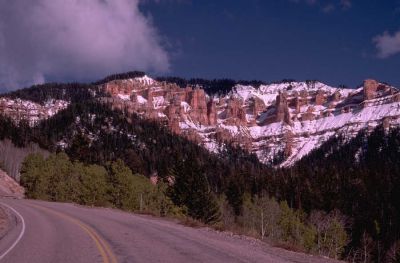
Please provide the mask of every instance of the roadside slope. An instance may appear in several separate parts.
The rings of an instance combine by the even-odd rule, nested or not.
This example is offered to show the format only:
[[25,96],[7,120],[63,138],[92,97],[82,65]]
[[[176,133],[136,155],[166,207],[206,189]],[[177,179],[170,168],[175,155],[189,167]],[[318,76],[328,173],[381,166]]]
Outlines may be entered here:
[[18,198],[23,198],[24,194],[24,188],[19,185],[14,179],[9,176],[3,171],[0,168],[0,196],[8,196]]

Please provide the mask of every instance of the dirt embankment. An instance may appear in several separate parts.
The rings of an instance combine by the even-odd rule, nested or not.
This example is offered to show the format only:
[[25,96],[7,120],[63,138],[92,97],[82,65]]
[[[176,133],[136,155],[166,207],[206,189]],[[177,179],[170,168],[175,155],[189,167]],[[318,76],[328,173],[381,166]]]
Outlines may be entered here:
[[[24,197],[24,188],[19,185],[14,179],[7,175],[7,173],[0,169],[0,197],[5,198],[3,197],[10,198],[15,198],[20,199]],[[6,208],[2,205],[0,205],[0,240],[2,240],[9,232],[13,227],[15,223],[14,217],[9,209]]]
[[0,239],[4,236],[7,231],[7,230],[9,226],[9,218],[5,210],[0,205]]
[[23,198],[24,196],[24,188],[19,185],[14,179],[7,175],[4,171],[0,170],[0,196],[4,197],[8,197]]

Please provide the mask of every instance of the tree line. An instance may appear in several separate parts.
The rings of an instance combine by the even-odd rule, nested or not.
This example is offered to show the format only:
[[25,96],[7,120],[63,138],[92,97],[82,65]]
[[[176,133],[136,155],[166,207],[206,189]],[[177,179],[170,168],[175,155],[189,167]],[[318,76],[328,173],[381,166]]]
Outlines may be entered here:
[[38,199],[51,201],[70,202],[86,205],[114,207],[129,211],[135,211],[154,214],[160,216],[173,215],[180,215],[180,211],[165,194],[167,185],[162,182],[156,185],[151,184],[147,177],[137,174],[133,174],[131,170],[119,159],[104,166],[94,164],[87,165],[77,161],[71,161],[69,157],[64,153],[52,154],[46,158],[39,154],[32,154],[27,157],[23,163],[21,171],[21,184],[26,190],[26,197],[34,199]]
[[333,138],[301,160],[292,168],[281,171],[277,177],[287,182],[284,191],[280,192],[280,196],[292,203],[293,207],[300,208],[309,213],[315,210],[331,211],[337,209],[348,217],[348,230],[351,240],[345,251],[349,261],[372,262],[398,262],[400,258],[400,247],[398,246],[400,238],[400,128],[385,129],[382,125],[375,128],[372,134],[366,131],[362,132],[356,137],[350,140],[340,136]]
[[94,94],[102,94],[102,92],[99,88],[94,85],[90,84],[78,83],[45,83],[47,84],[34,85],[30,87],[14,91],[0,95],[0,97],[5,97],[13,99],[17,99],[26,100],[32,101],[42,105],[49,100],[63,100],[71,102],[82,102],[90,99],[94,97]]

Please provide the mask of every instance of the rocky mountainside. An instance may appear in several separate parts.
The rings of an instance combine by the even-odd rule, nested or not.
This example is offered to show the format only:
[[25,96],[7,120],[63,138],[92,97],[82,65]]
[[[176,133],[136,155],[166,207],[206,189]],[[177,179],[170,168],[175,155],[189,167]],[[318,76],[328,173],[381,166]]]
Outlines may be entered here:
[[27,100],[7,98],[0,98],[0,112],[10,117],[18,123],[19,121],[23,120],[27,120],[30,126],[37,124],[41,120],[46,119],[52,116],[61,110],[66,108],[69,104],[69,102],[62,100],[49,100],[43,105]]
[[211,151],[216,151],[225,142],[232,142],[256,154],[262,162],[289,166],[333,136],[340,133],[350,138],[355,136],[360,130],[367,129],[371,130],[378,125],[383,123],[385,127],[398,125],[400,121],[400,93],[396,88],[373,80],[365,80],[363,86],[357,89],[335,88],[316,81],[304,82],[288,82],[276,84],[253,86],[236,85],[228,95],[220,96],[216,95],[210,96],[199,86],[182,88],[173,83],[159,82],[146,76],[138,78],[111,81],[102,85],[102,89],[111,96],[101,100],[116,108],[139,114],[146,118],[154,119],[166,124],[175,133],[180,134],[202,145]]
[[[371,129],[382,123],[386,127],[399,125],[400,121],[400,93],[396,88],[373,80],[365,80],[363,86],[357,89],[335,88],[316,81],[298,82],[286,82],[257,86],[235,85],[227,95],[208,95],[201,86],[189,86],[183,88],[174,83],[155,80],[145,75],[128,79],[110,80],[100,84],[93,93],[94,97],[113,108],[140,115],[144,118],[155,120],[167,126],[173,132],[183,136],[203,146],[213,152],[217,152],[227,142],[239,145],[250,152],[255,153],[262,162],[275,165],[290,166],[333,136],[342,134],[349,138],[354,137],[360,130]],[[42,105],[25,100],[3,97],[0,101],[0,112],[16,120],[27,119],[32,126],[40,119],[47,118],[68,106],[69,101],[50,99]]]

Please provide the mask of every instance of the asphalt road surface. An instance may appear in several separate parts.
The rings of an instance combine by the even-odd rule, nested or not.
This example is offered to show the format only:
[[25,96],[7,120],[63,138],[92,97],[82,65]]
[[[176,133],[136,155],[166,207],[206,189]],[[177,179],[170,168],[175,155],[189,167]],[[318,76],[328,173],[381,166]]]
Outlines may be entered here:
[[160,219],[142,215],[136,215],[112,209],[83,207],[71,204],[26,200],[0,199],[0,204],[12,217],[10,230],[0,237],[0,262],[60,263],[67,262],[103,262],[107,263],[122,262],[245,262],[335,262],[331,260],[288,251],[272,247],[252,239],[240,237],[214,231],[207,228],[190,228],[169,220]]

